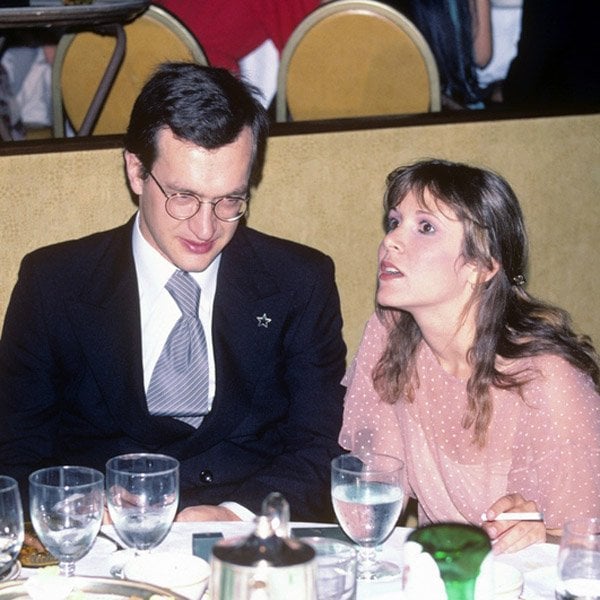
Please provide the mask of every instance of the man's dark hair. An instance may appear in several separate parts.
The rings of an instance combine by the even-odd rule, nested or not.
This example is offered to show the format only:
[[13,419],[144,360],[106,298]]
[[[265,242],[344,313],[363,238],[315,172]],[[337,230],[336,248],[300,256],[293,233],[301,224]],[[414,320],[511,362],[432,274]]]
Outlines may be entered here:
[[134,104],[124,142],[126,150],[136,155],[147,172],[151,170],[157,154],[156,142],[157,134],[166,127],[170,128],[177,137],[207,149],[215,149],[234,142],[245,127],[250,127],[253,134],[253,181],[257,175],[257,168],[262,159],[268,130],[268,117],[258,99],[254,88],[238,79],[227,70],[190,63],[162,63],[144,86]]

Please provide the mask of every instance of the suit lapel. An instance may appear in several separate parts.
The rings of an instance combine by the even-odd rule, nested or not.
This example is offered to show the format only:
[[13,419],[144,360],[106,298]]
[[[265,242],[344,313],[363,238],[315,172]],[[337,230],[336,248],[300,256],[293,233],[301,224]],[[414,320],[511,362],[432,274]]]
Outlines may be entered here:
[[90,265],[90,284],[69,307],[71,317],[75,324],[74,329],[80,337],[81,347],[111,414],[131,437],[150,447],[157,446],[156,440],[164,441],[172,436],[177,437],[189,431],[184,425],[169,419],[150,418],[147,409],[143,381],[139,303],[137,282],[131,246],[132,220],[128,224],[114,231],[114,238],[106,245],[107,251],[95,265]]
[[277,346],[281,341],[281,332],[289,306],[289,298],[282,297],[283,293],[273,275],[266,270],[260,257],[249,242],[246,230],[242,225],[224,251],[219,269],[213,316],[212,332],[215,357],[217,386],[212,409],[199,430],[202,435],[202,445],[209,445],[220,439],[235,427],[249,407],[249,398],[253,397],[257,379],[261,376],[265,363],[276,360],[270,356],[277,352]]

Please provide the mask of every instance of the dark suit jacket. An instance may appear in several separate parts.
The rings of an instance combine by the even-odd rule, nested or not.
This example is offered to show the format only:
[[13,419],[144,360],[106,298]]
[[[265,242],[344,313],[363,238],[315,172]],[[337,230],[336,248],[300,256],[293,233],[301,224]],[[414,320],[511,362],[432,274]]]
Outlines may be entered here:
[[[25,257],[7,312],[0,345],[0,473],[16,476],[26,497],[26,475],[34,469],[49,464],[82,464],[103,470],[108,457],[127,452],[161,452],[181,460],[181,508],[193,504],[216,504],[226,500],[236,501],[256,512],[267,493],[278,490],[289,500],[293,520],[319,520],[332,518],[329,497],[329,460],[341,451],[337,443],[342,411],[345,347],[341,337],[341,318],[332,260],[314,249],[264,235],[241,225],[223,254],[219,270],[212,327],[216,367],[216,392],[212,410],[197,430],[175,419],[148,414],[143,386],[138,289],[132,254],[130,222],[120,228],[38,250]],[[256,318],[264,314],[271,320],[265,329]]]

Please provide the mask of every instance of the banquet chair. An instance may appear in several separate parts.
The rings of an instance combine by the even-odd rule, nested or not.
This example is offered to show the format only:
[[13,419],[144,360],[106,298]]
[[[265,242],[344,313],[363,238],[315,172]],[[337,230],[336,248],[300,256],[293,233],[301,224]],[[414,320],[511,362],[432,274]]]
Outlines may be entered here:
[[374,0],[337,0],[317,8],[300,23],[290,37],[283,50],[279,69],[276,105],[276,120],[280,122],[291,120],[308,120],[398,114],[412,114],[440,110],[441,104],[439,77],[436,62],[428,44],[416,27],[401,13],[386,5]]
[[[185,61],[208,65],[208,60],[198,41],[181,22],[164,9],[151,4],[142,15],[124,26],[126,48],[124,56],[96,120],[89,131],[92,135],[125,133],[133,104],[145,82],[160,63],[167,61]],[[54,137],[65,136],[65,116],[75,133],[79,131],[115,48],[118,36],[86,31],[63,36],[58,44],[52,76],[53,120]]]

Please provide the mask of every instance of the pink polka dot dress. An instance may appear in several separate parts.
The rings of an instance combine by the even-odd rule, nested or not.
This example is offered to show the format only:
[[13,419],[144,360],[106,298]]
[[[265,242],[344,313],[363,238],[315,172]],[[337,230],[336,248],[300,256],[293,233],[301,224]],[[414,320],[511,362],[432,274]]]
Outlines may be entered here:
[[354,452],[367,451],[392,454],[405,462],[404,482],[407,493],[419,501],[419,524],[442,521],[480,523],[482,513],[496,500],[507,493],[518,492],[526,499],[536,501],[545,518],[547,529],[562,528],[564,520],[577,516],[600,516],[600,399],[590,378],[557,356],[547,355],[518,361],[516,368],[528,370],[533,376],[523,389],[523,398],[515,391],[493,389],[492,396],[494,411],[485,447],[481,450],[472,440],[472,430],[465,430],[461,424],[467,401],[466,382],[445,372],[427,345],[422,343],[417,356],[417,371],[420,383],[413,404],[400,399],[393,405],[381,401],[373,387],[371,373],[385,347],[387,331],[374,314],[368,322],[357,354],[344,379],[347,388],[343,424],[339,439],[341,446]]

